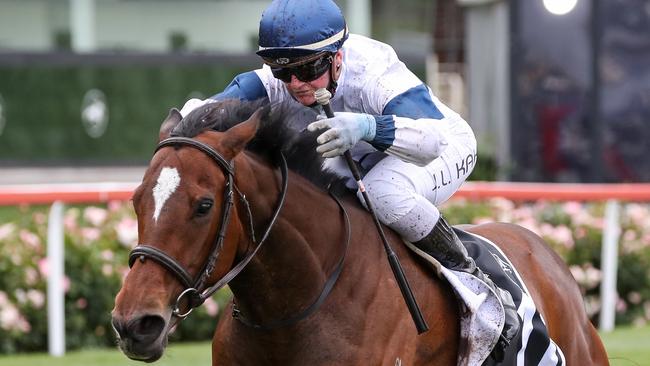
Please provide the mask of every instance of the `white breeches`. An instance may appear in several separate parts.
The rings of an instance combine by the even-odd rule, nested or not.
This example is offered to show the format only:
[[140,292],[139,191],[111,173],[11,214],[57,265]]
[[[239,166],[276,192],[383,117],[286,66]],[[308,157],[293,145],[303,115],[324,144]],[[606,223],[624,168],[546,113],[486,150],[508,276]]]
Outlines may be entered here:
[[[449,199],[469,176],[475,166],[477,154],[476,140],[470,127],[464,120],[450,120],[435,121],[444,125],[440,126],[447,140],[448,144],[442,155],[424,167],[420,167],[403,161],[393,156],[387,156],[376,164],[362,179],[380,221],[395,230],[405,239],[412,242],[424,238],[433,228],[440,216],[437,206]],[[358,191],[358,197],[365,206],[361,193]]]

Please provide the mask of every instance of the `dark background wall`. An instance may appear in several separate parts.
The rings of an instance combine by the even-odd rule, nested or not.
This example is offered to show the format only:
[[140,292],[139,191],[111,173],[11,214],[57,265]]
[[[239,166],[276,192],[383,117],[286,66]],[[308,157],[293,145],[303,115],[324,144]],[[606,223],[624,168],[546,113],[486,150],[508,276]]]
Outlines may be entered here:
[[[156,143],[159,126],[171,107],[179,107],[191,97],[207,98],[224,88],[236,74],[259,66],[255,57],[182,56],[168,55],[82,55],[67,54],[7,54],[0,56],[0,166],[38,165],[143,164],[147,162]],[[82,108],[88,106],[87,93],[92,90],[100,90],[107,108],[108,124],[100,137],[91,137],[82,121]]]
[[528,181],[587,182],[645,182],[650,181],[650,109],[650,3],[645,0],[606,0],[580,1],[572,12],[563,16],[552,15],[543,8],[542,1],[512,1],[511,21],[512,25],[512,93],[511,142],[513,158],[512,179]]

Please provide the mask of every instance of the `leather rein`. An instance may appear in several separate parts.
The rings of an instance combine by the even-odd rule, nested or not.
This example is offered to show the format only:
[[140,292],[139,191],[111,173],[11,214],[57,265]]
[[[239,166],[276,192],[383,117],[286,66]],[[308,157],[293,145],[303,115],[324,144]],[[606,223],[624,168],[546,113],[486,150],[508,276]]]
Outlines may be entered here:
[[[219,230],[207,260],[203,268],[195,278],[175,259],[156,247],[145,244],[139,244],[129,253],[129,267],[132,267],[136,260],[143,262],[148,258],[159,264],[172,273],[185,288],[176,299],[172,314],[181,320],[187,317],[193,309],[199,306],[217,291],[226,285],[242,271],[257,253],[267,238],[279,215],[285,201],[288,188],[288,169],[285,157],[281,152],[281,164],[282,186],[277,205],[265,230],[258,242],[255,237],[255,233],[250,205],[245,196],[234,183],[234,165],[210,146],[200,141],[185,137],[172,137],[162,140],[155,149],[154,154],[164,147],[173,146],[187,146],[200,150],[217,163],[227,177],[222,208],[223,215],[220,224]],[[233,195],[236,191],[245,207],[249,221],[249,235],[254,247],[246,256],[218,281],[213,285],[206,287],[206,282],[211,276],[222,248],[234,203]],[[346,221],[347,239],[344,253],[335,269],[328,279],[320,295],[313,304],[298,314],[289,318],[263,325],[255,324],[244,318],[235,306],[232,315],[245,325],[258,329],[269,329],[292,324],[305,318],[310,315],[320,306],[332,289],[342,269],[345,256],[350,239],[350,226],[348,214],[338,199],[332,196],[343,211]],[[189,310],[182,312],[180,308],[180,302],[187,296]]]

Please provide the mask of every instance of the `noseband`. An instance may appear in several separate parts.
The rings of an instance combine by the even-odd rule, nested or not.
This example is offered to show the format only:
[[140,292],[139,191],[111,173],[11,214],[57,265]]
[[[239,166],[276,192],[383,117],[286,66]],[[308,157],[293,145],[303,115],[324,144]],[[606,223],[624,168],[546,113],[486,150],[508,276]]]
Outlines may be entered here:
[[[158,263],[175,275],[185,288],[177,298],[172,314],[181,319],[187,317],[195,307],[199,306],[209,297],[232,280],[236,275],[240,273],[258,251],[268,235],[275,222],[284,203],[287,191],[288,183],[287,162],[281,153],[281,170],[283,182],[278,204],[268,225],[260,241],[256,243],[250,206],[245,197],[234,184],[234,167],[231,161],[227,160],[212,147],[200,141],[185,137],[171,137],[159,142],[154,153],[167,146],[188,146],[199,150],[207,155],[220,166],[227,178],[224,194],[222,209],[223,214],[218,233],[216,237],[209,256],[203,268],[195,278],[175,259],[156,247],[144,244],[139,244],[131,252],[129,256],[129,267],[132,267],[136,260],[143,262],[148,258]],[[213,285],[202,290],[213,271],[222,248],[232,211],[234,190],[236,191],[246,208],[249,220],[250,238],[255,246],[254,250],[250,252],[220,280]],[[181,300],[187,296],[189,310],[181,314],[180,306]]]

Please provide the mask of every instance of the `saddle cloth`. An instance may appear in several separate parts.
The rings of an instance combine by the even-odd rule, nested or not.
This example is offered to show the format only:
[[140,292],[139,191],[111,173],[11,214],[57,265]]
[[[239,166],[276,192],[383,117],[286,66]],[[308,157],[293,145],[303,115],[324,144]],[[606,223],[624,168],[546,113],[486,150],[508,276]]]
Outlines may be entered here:
[[[504,322],[504,313],[502,305],[492,290],[482,281],[468,273],[450,270],[431,260],[430,256],[422,257],[435,267],[440,278],[447,281],[455,291],[461,303],[461,340],[457,365],[484,365],[488,366],[497,365],[566,365],[565,358],[559,347],[550,339],[544,320],[538,311],[520,275],[506,256],[494,243],[480,236],[454,228],[457,234],[466,247],[470,256],[474,258],[478,266],[501,288],[510,292],[517,307],[519,317],[523,320],[520,332],[512,341],[506,351],[504,360],[498,364],[489,355],[499,338]],[[411,243],[405,242],[407,246],[421,257],[423,253]]]

